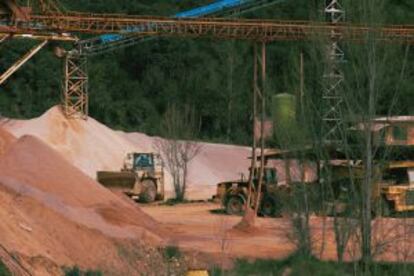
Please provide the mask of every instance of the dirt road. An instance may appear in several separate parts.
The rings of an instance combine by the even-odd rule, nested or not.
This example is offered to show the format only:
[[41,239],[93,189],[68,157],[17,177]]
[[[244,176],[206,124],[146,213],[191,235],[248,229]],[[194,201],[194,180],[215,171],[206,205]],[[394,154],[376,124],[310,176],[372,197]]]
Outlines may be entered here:
[[234,230],[231,228],[240,221],[241,217],[223,214],[218,204],[208,203],[197,203],[195,204],[187,204],[172,206],[148,206],[142,205],[141,209],[146,213],[165,225],[175,243],[182,248],[195,249],[204,252],[222,254],[242,258],[281,258],[287,256],[294,248],[286,234],[287,230],[290,228],[288,219],[271,219],[259,218],[257,222],[260,230],[254,233],[246,233]]
[[[241,217],[225,215],[221,212],[219,204],[207,203],[196,203],[171,206],[155,206],[141,205],[142,210],[163,224],[168,230],[174,243],[181,248],[197,250],[201,252],[211,253],[217,256],[228,256],[232,258],[282,258],[287,256],[295,250],[295,240],[289,218],[257,218],[257,231],[248,233],[237,231],[231,228],[240,221]],[[409,260],[414,262],[414,219],[379,218],[373,221],[373,246],[377,259],[391,261]],[[336,251],[331,218],[324,219],[320,217],[312,216],[310,222],[312,235],[314,255],[323,259],[336,259]],[[355,234],[346,251],[345,259],[349,260],[358,258],[357,252],[358,234]]]

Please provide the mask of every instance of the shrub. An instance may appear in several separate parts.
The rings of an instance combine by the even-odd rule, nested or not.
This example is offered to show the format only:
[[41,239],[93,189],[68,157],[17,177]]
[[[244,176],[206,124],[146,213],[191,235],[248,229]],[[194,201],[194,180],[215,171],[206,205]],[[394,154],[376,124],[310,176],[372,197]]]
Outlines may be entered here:
[[170,260],[174,258],[179,259],[181,257],[181,253],[178,247],[174,246],[167,246],[164,250],[164,256],[166,260]]
[[[251,262],[244,260],[237,260],[233,269],[229,271],[224,271],[218,268],[212,270],[210,275],[221,276],[227,275],[231,276],[236,275],[264,275],[268,276],[285,275],[287,274],[291,276],[312,275],[329,276],[333,275],[337,276],[356,275],[362,275],[362,268],[360,262],[346,263],[340,263],[332,261],[324,261],[314,258],[308,258],[295,254],[283,260],[258,260]],[[414,275],[414,264],[408,263],[389,263],[373,262],[366,270],[364,274],[368,276],[381,275],[404,276]]]
[[75,267],[65,269],[65,276],[100,276],[104,275],[101,273],[103,272],[90,270],[84,271],[83,271],[76,266],[73,266]]
[[0,276],[11,276],[11,274],[7,267],[4,264],[0,259]]

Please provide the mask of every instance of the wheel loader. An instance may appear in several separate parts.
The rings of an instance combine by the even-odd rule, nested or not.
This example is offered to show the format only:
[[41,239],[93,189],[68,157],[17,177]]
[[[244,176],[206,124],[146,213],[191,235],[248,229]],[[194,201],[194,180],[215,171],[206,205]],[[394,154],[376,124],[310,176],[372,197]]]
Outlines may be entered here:
[[151,153],[128,153],[124,161],[124,164],[121,171],[97,171],[97,179],[99,183],[108,188],[121,190],[122,191],[133,199],[143,203],[150,203],[155,201],[164,199],[164,166],[161,158],[159,154]]

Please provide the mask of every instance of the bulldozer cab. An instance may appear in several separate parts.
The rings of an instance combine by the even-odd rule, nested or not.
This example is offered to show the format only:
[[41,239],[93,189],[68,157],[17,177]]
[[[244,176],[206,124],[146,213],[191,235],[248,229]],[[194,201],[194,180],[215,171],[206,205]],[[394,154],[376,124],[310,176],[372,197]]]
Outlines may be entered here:
[[[266,167],[264,168],[263,177],[263,181],[264,185],[277,185],[278,181],[277,172],[275,168],[273,167]],[[260,169],[260,167],[256,167],[253,172],[253,181],[255,185],[257,185],[259,181]]]
[[127,154],[124,166],[125,171],[126,170],[141,171],[154,171],[161,170],[163,166],[162,161],[162,160],[159,154],[149,153],[130,153],[128,154]]
[[133,169],[136,170],[140,170],[153,169],[154,167],[154,161],[153,154],[145,153],[134,153],[133,156]]

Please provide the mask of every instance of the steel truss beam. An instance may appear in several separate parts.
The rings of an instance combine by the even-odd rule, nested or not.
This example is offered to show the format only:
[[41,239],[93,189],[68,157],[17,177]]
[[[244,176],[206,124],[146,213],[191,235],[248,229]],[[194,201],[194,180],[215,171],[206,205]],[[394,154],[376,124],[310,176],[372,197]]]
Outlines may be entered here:
[[[331,30],[329,38],[329,44],[326,50],[326,64],[324,76],[324,88],[322,97],[323,101],[323,108],[322,123],[324,138],[323,137],[324,143],[331,144],[339,144],[342,139],[341,134],[343,119],[342,107],[343,101],[342,92],[342,84],[344,81],[344,75],[341,68],[341,64],[345,62],[345,56],[343,51],[340,46],[340,42],[342,38],[335,30]],[[345,19],[345,12],[338,0],[329,0],[325,9],[326,16],[329,22],[336,25],[342,23]]]
[[131,35],[135,32],[143,35],[185,37],[206,37],[226,39],[233,39],[263,41],[294,40],[310,40],[322,37],[330,37],[334,34],[344,39],[352,41],[362,42],[372,33],[377,40],[384,41],[414,43],[414,26],[390,26],[373,28],[361,25],[354,25],[323,23],[305,21],[241,20],[217,19],[182,19],[127,16],[75,14],[67,15],[33,15],[30,23],[21,22],[14,32],[34,32],[50,30],[56,32],[78,32],[95,34],[118,33],[122,34],[126,32]]
[[14,73],[22,66],[39,51],[46,45],[47,41],[48,40],[45,40],[31,49],[15,63],[5,72],[1,75],[0,76],[0,85],[2,84]]
[[[131,46],[141,42],[151,40],[155,37],[146,37],[136,33],[131,35],[126,34],[118,37],[110,42],[103,42],[101,36],[95,37],[91,39],[86,39],[78,42],[74,50],[72,51],[77,51],[82,54],[91,55],[101,54],[106,52]],[[203,14],[199,16],[170,16],[173,18],[197,18],[210,17],[231,18],[260,9],[261,9],[287,1],[285,0],[260,0],[258,1],[248,1],[240,6],[231,8],[228,10],[220,11],[216,13],[209,14]]]
[[64,72],[65,72],[64,77],[63,102],[62,105],[63,111],[67,118],[78,118],[87,119],[88,115],[88,86],[87,63],[87,58],[83,56],[71,55],[66,55],[65,59]]
[[0,42],[2,42],[7,39],[24,39],[41,40],[56,41],[71,42],[75,42],[79,39],[78,38],[70,35],[64,34],[42,33],[43,32],[35,33],[14,33],[14,31],[2,31],[0,27]]
[[1,43],[8,39],[9,37],[9,35],[4,35],[0,34],[0,43]]

